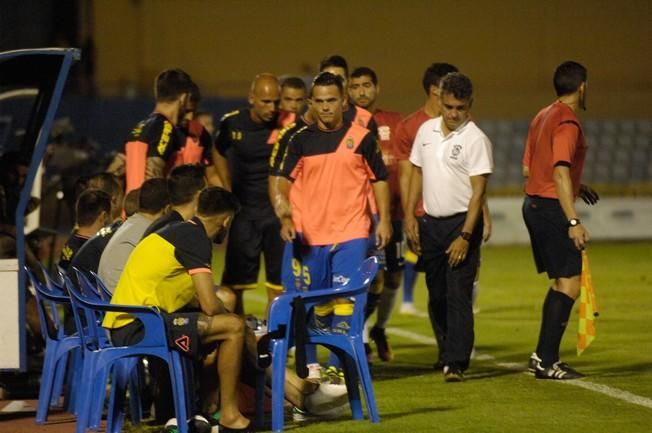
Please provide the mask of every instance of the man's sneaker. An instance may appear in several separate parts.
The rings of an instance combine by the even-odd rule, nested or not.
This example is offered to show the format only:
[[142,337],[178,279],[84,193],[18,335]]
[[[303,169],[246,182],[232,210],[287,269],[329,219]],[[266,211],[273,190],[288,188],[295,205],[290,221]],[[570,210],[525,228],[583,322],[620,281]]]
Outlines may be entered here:
[[342,385],[345,383],[344,374],[342,369],[339,369],[333,366],[329,366],[326,370],[326,374],[330,382],[330,384],[338,385]]
[[307,365],[308,369],[308,375],[307,380],[318,383],[321,382],[322,378],[322,369],[319,363],[312,363]]
[[369,337],[375,342],[377,349],[379,358],[383,361],[387,362],[393,360],[393,354],[386,335],[384,329],[373,326],[369,333]]
[[200,415],[196,415],[188,422],[189,428],[189,433],[212,433],[212,425],[204,416]]
[[539,379],[565,380],[569,380],[583,378],[585,376],[567,365],[568,364],[558,361],[550,367],[541,367],[535,371],[535,377]]
[[316,391],[306,396],[304,399],[305,412],[306,411],[313,415],[324,416],[342,410],[342,406],[348,405],[348,394],[346,386],[342,385],[336,385],[324,383],[320,385]]
[[177,420],[176,418],[172,418],[168,420],[164,426],[164,432],[167,433],[178,433],[179,431],[178,427]]
[[445,382],[460,382],[464,381],[464,376],[462,370],[456,367],[446,365],[443,369],[443,373]]
[[534,373],[537,371],[542,369],[541,365],[541,361],[542,361],[538,356],[536,352],[533,352],[530,357],[529,359],[528,366],[528,371],[532,373]]
[[412,315],[410,316],[416,315],[417,311],[413,303],[402,303],[401,307],[400,308],[400,314],[407,315]]

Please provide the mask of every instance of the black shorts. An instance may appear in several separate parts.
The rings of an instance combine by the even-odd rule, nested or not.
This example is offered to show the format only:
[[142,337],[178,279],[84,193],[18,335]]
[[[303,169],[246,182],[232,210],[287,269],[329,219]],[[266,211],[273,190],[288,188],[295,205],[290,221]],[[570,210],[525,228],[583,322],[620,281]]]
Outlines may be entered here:
[[539,273],[546,272],[551,279],[577,276],[581,275],[582,265],[581,253],[575,246],[573,242],[569,237],[567,220],[558,200],[531,196],[526,196],[524,202],[522,210],[524,220],[530,236],[535,263]]
[[[169,347],[174,349],[189,357],[198,358],[200,354],[201,344],[198,332],[197,322],[200,312],[185,312],[167,313],[161,312],[165,324],[168,343]],[[144,326],[141,321],[136,319],[132,322],[120,328],[111,329],[111,341],[116,346],[127,346],[135,344],[141,341],[145,336]]]
[[392,226],[393,232],[391,240],[385,249],[386,259],[386,270],[389,272],[398,272],[402,270],[404,266],[404,260],[405,242],[403,234],[403,221],[392,221]]
[[230,229],[226,252],[224,273],[222,283],[235,289],[252,289],[257,287],[261,252],[264,256],[267,285],[281,290],[281,266],[284,247],[284,243],[280,236],[280,223],[275,216],[258,219],[252,219],[236,215]]

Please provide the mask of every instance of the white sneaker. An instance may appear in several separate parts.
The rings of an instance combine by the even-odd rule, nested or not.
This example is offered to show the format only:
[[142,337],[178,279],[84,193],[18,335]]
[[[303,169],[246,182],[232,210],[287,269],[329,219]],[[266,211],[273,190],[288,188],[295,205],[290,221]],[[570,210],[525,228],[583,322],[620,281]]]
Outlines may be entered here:
[[401,307],[400,308],[400,314],[409,315],[416,315],[417,311],[413,303],[402,303]]
[[306,396],[304,400],[304,406],[307,411],[314,415],[323,416],[338,416],[348,405],[348,393],[345,385],[321,384],[316,391]]

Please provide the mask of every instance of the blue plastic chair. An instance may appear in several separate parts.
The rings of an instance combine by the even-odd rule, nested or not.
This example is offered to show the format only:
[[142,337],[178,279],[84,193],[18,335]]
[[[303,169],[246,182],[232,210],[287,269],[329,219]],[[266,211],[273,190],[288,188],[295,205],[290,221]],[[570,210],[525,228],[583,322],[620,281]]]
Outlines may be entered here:
[[[187,420],[192,401],[186,402],[186,395],[184,373],[190,360],[181,356],[178,352],[168,347],[164,322],[159,312],[151,307],[110,304],[100,298],[99,293],[92,289],[92,284],[81,272],[78,276],[83,291],[75,287],[66,276],[65,283],[70,293],[74,310],[86,318],[86,324],[77,323],[83,343],[84,354],[83,383],[88,385],[82,388],[80,397],[85,406],[78,415],[76,433],[84,433],[87,427],[97,428],[103,407],[105,389],[109,374],[113,369],[113,381],[107,421],[107,432],[120,432],[123,416],[123,405],[128,383],[137,381],[137,367],[142,356],[155,356],[167,363],[169,367],[179,431],[183,433],[187,433],[188,425],[181,420]],[[110,311],[128,314],[141,321],[144,327],[144,337],[142,341],[129,346],[112,346],[107,338],[105,329],[101,327],[101,320],[105,313]],[[138,393],[136,389],[134,401],[138,402]]]
[[378,269],[378,261],[375,256],[365,260],[358,270],[345,285],[335,288],[312,290],[307,292],[289,291],[280,295],[271,304],[268,317],[268,330],[283,335],[276,338],[269,338],[269,348],[272,359],[272,430],[277,433],[284,430],[284,394],[285,370],[288,349],[295,345],[293,317],[293,302],[297,297],[302,299],[306,315],[317,305],[338,298],[348,298],[354,300],[354,309],[350,329],[347,335],[330,333],[322,334],[307,332],[305,343],[323,345],[336,353],[342,362],[353,420],[364,419],[358,385],[361,384],[365,397],[368,415],[372,422],[377,424],[380,420],[376,405],[373,388],[362,337],[364,313],[368,289]]
[[[59,405],[59,399],[62,392],[69,356],[80,353],[81,341],[78,335],[67,335],[64,330],[64,326],[58,315],[58,305],[70,306],[70,298],[56,285],[47,272],[43,268],[43,273],[48,284],[52,284],[52,290],[42,284],[29,269],[26,265],[24,269],[36,292],[37,306],[42,333],[46,343],[45,354],[40,386],[36,417],[36,423],[41,424],[47,420],[48,411],[51,406],[55,407]],[[75,386],[71,380],[68,387],[64,405],[70,412],[74,407],[74,403],[70,396]]]

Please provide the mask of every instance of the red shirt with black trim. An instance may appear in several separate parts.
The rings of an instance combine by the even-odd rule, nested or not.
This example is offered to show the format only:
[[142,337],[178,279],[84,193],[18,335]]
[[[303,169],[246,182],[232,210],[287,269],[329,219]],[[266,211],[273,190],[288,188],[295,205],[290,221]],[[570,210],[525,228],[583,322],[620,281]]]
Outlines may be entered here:
[[574,196],[578,196],[580,188],[580,181],[587,149],[583,131],[579,120],[571,108],[564,103],[557,101],[539,112],[532,121],[529,128],[523,160],[523,165],[529,168],[529,175],[525,187],[525,193],[529,195],[558,199],[553,176],[554,166],[561,165],[569,166]]
[[399,221],[403,219],[403,213],[401,204],[398,167],[398,162],[396,158],[393,141],[399,124],[402,118],[400,113],[379,110],[375,110],[374,119],[376,121],[378,133],[378,143],[381,149],[383,160],[388,170],[389,176],[388,180],[390,191],[390,210],[392,221]]

